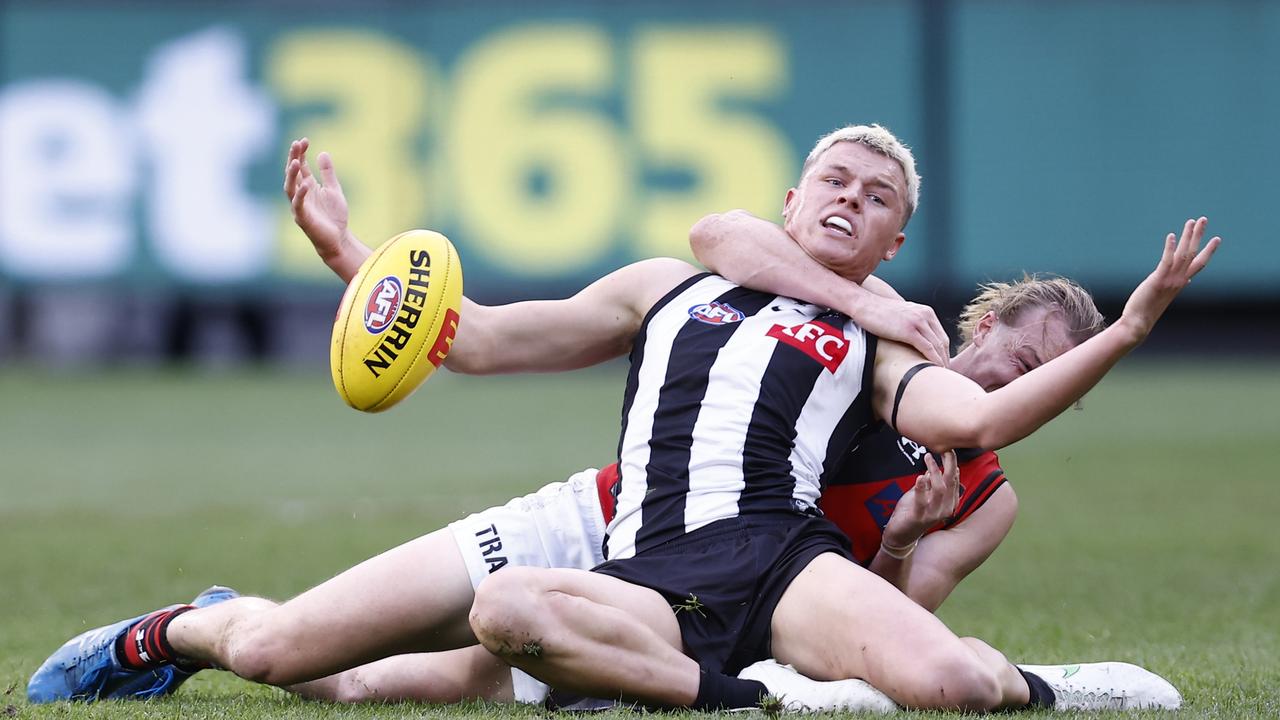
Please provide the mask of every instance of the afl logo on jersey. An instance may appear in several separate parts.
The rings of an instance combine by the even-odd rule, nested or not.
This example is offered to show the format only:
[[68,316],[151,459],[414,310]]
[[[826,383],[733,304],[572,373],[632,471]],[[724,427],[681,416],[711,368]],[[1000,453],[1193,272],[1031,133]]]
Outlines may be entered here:
[[744,314],[729,304],[716,301],[695,306],[689,309],[689,315],[693,319],[706,324],[715,325],[722,325],[740,322],[745,318]]
[[380,334],[392,324],[400,310],[403,299],[403,292],[400,280],[394,276],[387,276],[375,285],[366,300],[364,314],[364,324],[368,332],[374,335]]

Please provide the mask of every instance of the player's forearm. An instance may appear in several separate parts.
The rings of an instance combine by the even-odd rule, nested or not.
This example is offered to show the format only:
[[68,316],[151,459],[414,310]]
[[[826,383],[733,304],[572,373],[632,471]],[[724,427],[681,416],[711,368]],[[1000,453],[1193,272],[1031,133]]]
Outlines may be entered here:
[[[873,294],[861,286],[841,277],[813,259],[792,239],[782,227],[741,210],[733,210],[725,213],[709,215],[697,222],[690,231],[690,242],[694,255],[706,268],[742,286],[790,297],[838,310],[857,320],[863,303]],[[887,284],[877,280],[885,289]]]
[[530,301],[498,306],[484,306],[463,297],[458,329],[444,364],[449,370],[463,374],[482,375],[564,371],[582,368],[614,358],[626,350],[618,343],[588,342],[560,323],[554,304],[566,301]]
[[929,611],[934,613],[954,588],[956,583],[951,582],[930,569],[927,563],[917,563],[910,556],[904,560],[896,559],[881,549],[869,565],[870,570],[893,585],[914,602]]
[[372,250],[352,234],[348,232],[335,251],[326,253],[316,246],[317,252],[323,262],[345,283],[350,283],[365,260],[372,254]]
[[905,594],[907,593],[909,571],[912,561],[910,557],[903,559],[894,558],[884,551],[880,549],[868,567],[874,573],[893,585]]

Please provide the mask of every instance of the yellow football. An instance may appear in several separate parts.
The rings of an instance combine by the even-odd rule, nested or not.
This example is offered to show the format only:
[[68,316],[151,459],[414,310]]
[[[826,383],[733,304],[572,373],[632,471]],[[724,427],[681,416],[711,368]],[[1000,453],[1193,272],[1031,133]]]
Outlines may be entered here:
[[442,363],[450,349],[459,322],[462,291],[462,272],[457,253],[447,237],[432,231],[410,230],[387,241],[367,258],[349,284],[336,315],[331,342],[331,369],[335,387],[345,403],[358,410],[375,413],[388,409],[414,392]]

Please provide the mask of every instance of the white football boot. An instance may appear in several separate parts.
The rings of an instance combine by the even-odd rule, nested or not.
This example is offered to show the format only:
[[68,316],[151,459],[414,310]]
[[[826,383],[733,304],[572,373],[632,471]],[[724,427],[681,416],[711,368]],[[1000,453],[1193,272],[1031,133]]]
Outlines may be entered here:
[[1023,670],[1041,677],[1052,689],[1056,695],[1055,710],[1093,711],[1098,710],[1177,709],[1181,706],[1182,698],[1178,690],[1164,678],[1141,667],[1132,664],[1119,662],[1092,663],[1056,665],[1017,665]]
[[816,681],[801,674],[789,665],[783,665],[772,659],[767,659],[753,664],[740,672],[738,678],[758,681],[765,685],[771,696],[781,702],[783,710],[787,712],[819,712],[836,710],[875,713],[886,713],[895,711],[899,708],[890,698],[864,681],[855,679],[835,681]]

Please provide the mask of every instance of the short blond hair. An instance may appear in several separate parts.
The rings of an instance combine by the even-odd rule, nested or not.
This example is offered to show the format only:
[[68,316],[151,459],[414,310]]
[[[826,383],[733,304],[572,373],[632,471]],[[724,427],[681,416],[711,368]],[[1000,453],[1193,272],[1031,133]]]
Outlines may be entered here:
[[916,170],[914,157],[909,147],[903,143],[886,128],[877,124],[870,125],[851,125],[840,128],[821,137],[809,153],[801,169],[800,176],[802,180],[820,156],[838,142],[851,142],[860,144],[897,162],[902,169],[906,183],[906,210],[902,225],[904,229],[918,205],[921,179]]
[[963,308],[958,324],[963,349],[971,344],[978,323],[987,312],[993,312],[999,321],[1014,327],[1024,311],[1034,307],[1045,307],[1059,314],[1067,326],[1069,338],[1076,346],[1106,328],[1106,323],[1089,292],[1071,280],[1058,276],[1043,276],[1025,273],[1020,280],[1012,282],[993,282],[980,285],[978,295]]

